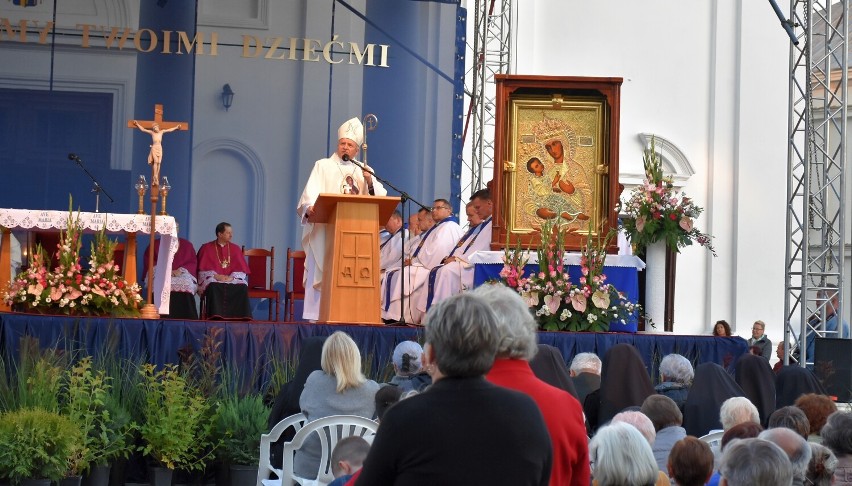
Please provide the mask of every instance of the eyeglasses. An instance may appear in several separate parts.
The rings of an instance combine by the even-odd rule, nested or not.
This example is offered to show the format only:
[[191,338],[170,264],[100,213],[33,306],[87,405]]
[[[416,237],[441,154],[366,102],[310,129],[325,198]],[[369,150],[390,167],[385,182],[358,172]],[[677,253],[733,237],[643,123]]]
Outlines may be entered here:
[[764,328],[760,327],[753,327],[752,330],[764,330]]
[[430,209],[433,211],[440,209],[444,209],[451,210],[451,208],[450,207],[442,206],[434,206]]

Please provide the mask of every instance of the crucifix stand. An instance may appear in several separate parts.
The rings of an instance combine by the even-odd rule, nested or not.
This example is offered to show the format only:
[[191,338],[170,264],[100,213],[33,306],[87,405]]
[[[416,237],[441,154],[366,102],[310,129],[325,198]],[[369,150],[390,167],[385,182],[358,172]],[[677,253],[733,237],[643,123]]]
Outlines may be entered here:
[[[154,252],[155,226],[159,193],[159,162],[152,166],[152,175],[150,185],[150,199],[151,203],[150,226],[150,247],[151,251],[148,252],[148,279],[146,303],[141,310],[141,317],[147,319],[159,319],[159,314],[157,308],[153,303],[153,296],[152,289],[154,266]],[[159,127],[162,132],[171,131],[175,129],[184,130],[188,130],[190,125],[186,122],[171,122],[162,120],[163,110],[162,104],[155,104],[154,111],[154,120],[149,121],[133,120],[128,120],[127,124],[128,128],[136,129],[138,122],[138,126],[147,130],[152,130],[155,124]]]

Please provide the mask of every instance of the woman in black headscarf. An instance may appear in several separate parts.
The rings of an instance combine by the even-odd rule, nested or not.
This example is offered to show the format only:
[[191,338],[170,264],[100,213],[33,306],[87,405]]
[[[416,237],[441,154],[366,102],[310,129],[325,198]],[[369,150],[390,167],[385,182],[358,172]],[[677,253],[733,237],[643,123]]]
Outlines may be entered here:
[[631,344],[621,343],[610,348],[606,353],[602,361],[601,380],[601,387],[587,396],[583,407],[589,426],[595,430],[608,422],[618,413],[628,407],[634,406],[640,407],[646,398],[655,393],[650,377],[639,353]]
[[578,394],[574,386],[567,366],[559,349],[553,346],[544,344],[537,344],[538,350],[536,354],[529,362],[531,368],[536,377],[553,386],[566,391],[576,398],[578,398]]
[[769,417],[776,409],[775,384],[775,375],[767,360],[761,356],[746,353],[741,356],[736,364],[735,379],[742,389],[745,395],[758,409],[762,426],[767,428]]
[[800,396],[809,393],[826,394],[826,392],[811,370],[798,366],[784,366],[776,377],[776,408],[793,405]]
[[695,375],[691,389],[684,407],[684,416],[683,425],[688,435],[700,437],[715,429],[722,429],[719,414],[722,403],[729,398],[737,396],[745,396],[744,392],[734,379],[726,370],[716,363],[708,362],[699,365],[695,370]]

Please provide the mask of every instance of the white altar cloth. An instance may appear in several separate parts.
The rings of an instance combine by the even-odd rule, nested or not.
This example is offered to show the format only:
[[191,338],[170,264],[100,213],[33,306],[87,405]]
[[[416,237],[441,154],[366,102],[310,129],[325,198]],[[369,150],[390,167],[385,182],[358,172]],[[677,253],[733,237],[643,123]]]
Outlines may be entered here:
[[[157,215],[155,220],[157,233],[162,237],[154,276],[153,297],[154,303],[160,314],[169,314],[169,297],[171,286],[171,267],[179,242],[174,217]],[[69,211],[12,209],[0,208],[0,226],[10,229],[37,230],[60,230],[66,228],[69,215]],[[150,215],[134,214],[74,212],[79,215],[79,220],[85,232],[97,232],[106,224],[107,233],[139,233],[150,234]]]
[[[645,263],[638,257],[634,255],[621,255],[611,254],[606,256],[606,266],[619,267],[631,267],[642,271],[645,267]],[[475,264],[503,264],[504,251],[479,251],[471,255],[470,259],[470,263]],[[564,253],[563,261],[567,265],[579,265],[581,255],[577,252]],[[527,251],[528,259],[527,264],[538,264],[536,251]]]

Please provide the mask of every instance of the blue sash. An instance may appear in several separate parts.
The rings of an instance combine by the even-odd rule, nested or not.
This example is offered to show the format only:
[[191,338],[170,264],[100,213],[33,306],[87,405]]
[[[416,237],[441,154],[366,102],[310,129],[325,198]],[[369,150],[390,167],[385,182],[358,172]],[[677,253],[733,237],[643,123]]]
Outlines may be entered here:
[[452,217],[448,217],[438,222],[431,228],[425,233],[424,233],[418,246],[412,255],[412,261],[419,253],[419,252],[428,238],[429,235],[442,224],[448,221],[457,221]]
[[477,226],[478,230],[476,234],[475,234],[473,238],[464,249],[464,253],[468,253],[467,252],[471,246],[476,240],[486,226],[486,225],[490,224],[492,218],[489,217]]

